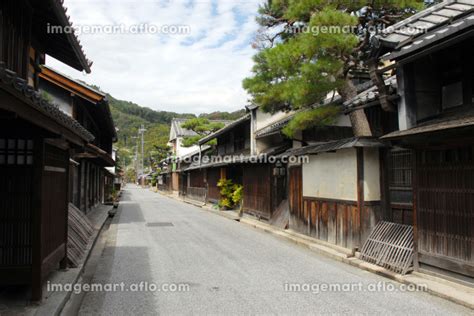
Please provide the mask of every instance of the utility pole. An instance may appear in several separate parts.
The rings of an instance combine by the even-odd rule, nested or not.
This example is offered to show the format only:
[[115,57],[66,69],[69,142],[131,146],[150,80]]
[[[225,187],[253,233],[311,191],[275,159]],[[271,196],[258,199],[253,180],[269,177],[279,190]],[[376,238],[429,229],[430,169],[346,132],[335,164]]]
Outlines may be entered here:
[[135,139],[136,139],[135,147],[134,162],[134,166],[137,180],[139,175],[138,164],[138,136],[133,136],[130,138]]
[[140,135],[141,133],[141,174],[143,174],[144,170],[144,133],[146,130],[143,123],[138,131]]

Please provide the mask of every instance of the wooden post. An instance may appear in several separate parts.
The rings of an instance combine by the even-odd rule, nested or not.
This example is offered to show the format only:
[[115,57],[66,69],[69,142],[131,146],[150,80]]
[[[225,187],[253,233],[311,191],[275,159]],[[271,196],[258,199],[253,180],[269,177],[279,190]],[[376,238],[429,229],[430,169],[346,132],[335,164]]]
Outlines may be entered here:
[[86,162],[85,165],[85,207],[85,214],[87,214],[89,209],[90,195],[90,166],[88,162]]
[[34,302],[42,299],[42,263],[43,259],[42,242],[42,202],[43,180],[44,156],[44,142],[42,138],[34,138],[34,173],[33,175],[35,187],[33,191],[32,205],[32,270],[31,274],[32,280],[32,291],[31,298]]
[[391,208],[390,197],[389,184],[390,178],[389,180],[388,165],[388,159],[389,149],[380,149],[379,153],[380,165],[380,181],[381,203],[383,220],[388,221],[393,221],[393,214]]
[[79,195],[80,205],[80,209],[85,213],[87,212],[86,205],[86,164],[85,160],[81,160],[80,165],[80,186],[79,191],[80,189]]
[[419,266],[418,245],[418,234],[417,211],[418,192],[417,173],[417,157],[419,154],[417,150],[413,150],[412,158],[413,164],[412,162],[413,170],[412,174],[413,196],[413,227],[414,249],[414,270],[417,271],[419,270]]
[[[66,198],[65,203],[65,213],[66,211],[65,221],[64,226],[65,224],[65,232],[64,239],[65,253],[64,257],[60,262],[60,269],[64,270],[68,268],[68,260],[67,256],[68,244],[68,227],[69,229],[68,223],[69,203],[69,199],[70,198]],[[69,177],[71,176],[70,171],[72,169],[70,165],[70,151],[64,151],[66,152],[65,159],[65,168],[66,166],[65,177],[67,178],[65,182],[66,187],[65,191],[69,197],[71,189],[70,185],[70,181],[71,181]]]
[[364,197],[364,149],[360,147],[356,148],[357,159],[357,212],[356,221],[353,233],[353,241],[355,246],[357,246],[353,248],[359,248],[361,245],[361,230],[362,216],[364,209],[365,204]]

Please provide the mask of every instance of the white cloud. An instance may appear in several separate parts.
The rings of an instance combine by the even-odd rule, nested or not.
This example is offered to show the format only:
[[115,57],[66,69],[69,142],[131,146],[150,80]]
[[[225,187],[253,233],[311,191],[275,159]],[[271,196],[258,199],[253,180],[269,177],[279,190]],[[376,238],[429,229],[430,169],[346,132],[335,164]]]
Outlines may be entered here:
[[51,58],[47,58],[47,64],[71,76],[99,86],[117,98],[128,100],[158,110],[198,113],[216,111],[232,111],[241,108],[246,104],[248,97],[241,84],[242,80],[249,75],[252,64],[251,57],[255,52],[251,47],[251,40],[257,28],[255,17],[259,1],[205,0],[170,0],[166,1],[110,0],[97,1],[68,0],[64,1],[74,25],[95,25],[118,24],[130,25],[144,23],[159,25],[190,25],[192,34],[180,35],[147,34],[143,35],[117,34],[81,34],[80,38],[88,58],[94,61],[91,75],[84,75],[65,65]]

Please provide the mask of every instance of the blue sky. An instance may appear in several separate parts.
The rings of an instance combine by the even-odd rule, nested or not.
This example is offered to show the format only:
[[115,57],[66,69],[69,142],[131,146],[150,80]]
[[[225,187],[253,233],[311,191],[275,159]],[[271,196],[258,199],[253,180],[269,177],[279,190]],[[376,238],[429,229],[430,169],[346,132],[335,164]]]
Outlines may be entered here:
[[79,35],[87,57],[93,61],[92,73],[87,75],[76,71],[51,58],[47,58],[47,64],[71,76],[99,86],[104,90],[118,98],[132,101],[157,110],[198,113],[216,111],[232,111],[243,107],[247,102],[248,96],[242,88],[241,80],[249,75],[252,64],[252,56],[256,51],[250,47],[258,27],[255,21],[259,0],[153,0],[65,0],[65,5],[75,26],[96,25],[114,25],[121,24],[127,27],[143,23],[160,27],[167,25],[188,25],[191,31],[187,34],[107,34],[103,32]]

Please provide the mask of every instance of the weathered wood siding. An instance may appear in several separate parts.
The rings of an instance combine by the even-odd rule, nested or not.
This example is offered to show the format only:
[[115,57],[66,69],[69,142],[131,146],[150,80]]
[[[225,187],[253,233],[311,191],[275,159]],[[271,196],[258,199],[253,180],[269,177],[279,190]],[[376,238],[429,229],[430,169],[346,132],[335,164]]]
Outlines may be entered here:
[[31,29],[32,11],[30,6],[23,0],[2,0],[0,3],[0,60],[5,62],[7,68],[15,72],[25,79],[27,78],[29,62],[29,53],[31,38]]
[[378,204],[365,205],[360,215],[357,206],[357,202],[353,201],[340,201],[314,198],[312,197],[303,197],[303,209],[297,214],[292,214],[292,223],[291,227],[301,232],[316,238],[330,243],[339,245],[350,249],[358,247],[365,241],[371,230],[380,219],[380,213]]
[[[30,281],[31,276],[28,272],[32,263],[32,197],[34,186],[33,170],[32,159],[30,164],[26,164],[26,159],[23,164],[18,164],[18,156],[23,155],[22,162],[26,152],[18,150],[20,140],[26,150],[26,145],[25,140],[9,139],[0,139],[0,234],[1,238],[0,247],[0,279],[6,283],[21,283]],[[23,274],[19,272],[26,269]],[[10,163],[8,163],[10,154]]]
[[203,169],[194,170],[190,171],[188,175],[189,179],[189,187],[195,187],[202,188],[206,186],[205,179],[205,170]]
[[173,191],[179,191],[179,183],[180,177],[178,172],[172,172],[171,175],[171,187]]
[[[293,217],[299,218],[303,208],[302,197],[302,190],[303,186],[302,181],[302,167],[290,167],[289,170],[289,177],[288,198],[289,202],[290,216]],[[290,224],[291,227],[291,221]]]
[[44,163],[42,186],[42,197],[41,206],[42,210],[41,219],[41,236],[42,248],[41,254],[42,262],[42,272],[43,276],[56,268],[60,260],[64,258],[66,252],[68,213],[68,173],[69,157],[66,151],[47,144],[45,144]]
[[243,177],[243,207],[244,211],[269,219],[271,217],[273,209],[272,196],[272,170],[271,165],[263,164],[249,164],[244,166]]
[[474,157],[474,147],[469,147],[447,150],[416,151],[416,164],[415,181],[418,245],[419,258],[420,262],[440,267],[474,277]]
[[[289,176],[290,228],[324,241],[351,249],[360,247],[368,236],[371,230],[381,218],[379,153],[377,149],[365,148],[347,149],[329,153],[323,153],[316,156],[311,156],[309,162],[301,168],[289,168]],[[301,190],[301,177],[303,187]]]
[[187,198],[205,203],[206,201],[207,193],[207,189],[202,187],[187,187],[186,190],[186,198]]
[[217,184],[220,178],[220,168],[211,168],[207,170],[207,174],[208,196],[207,195],[208,200],[216,201],[220,199],[220,191],[218,187],[217,188]]

